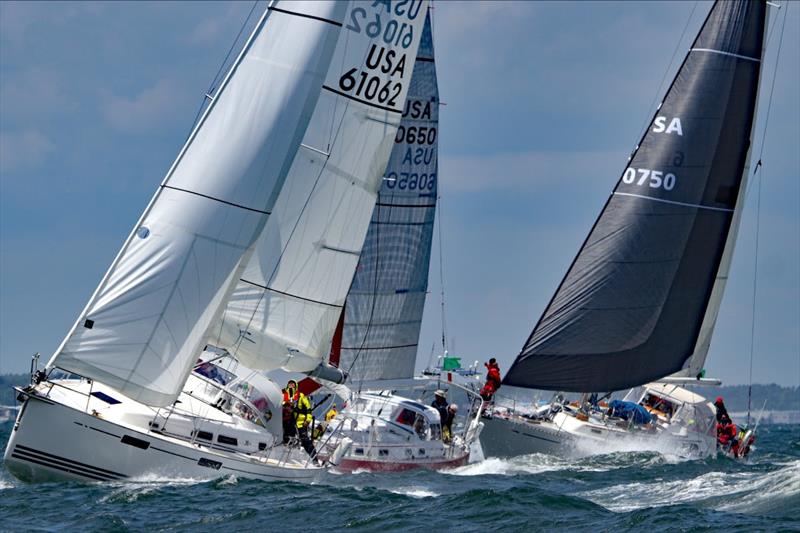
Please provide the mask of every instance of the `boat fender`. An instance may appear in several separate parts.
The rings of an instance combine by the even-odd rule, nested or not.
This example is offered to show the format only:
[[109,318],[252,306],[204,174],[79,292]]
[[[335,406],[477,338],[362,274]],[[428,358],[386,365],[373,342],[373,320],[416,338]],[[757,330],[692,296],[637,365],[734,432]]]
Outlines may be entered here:
[[328,460],[328,464],[331,466],[338,466],[342,458],[349,450],[351,446],[353,441],[348,437],[344,437],[331,455]]

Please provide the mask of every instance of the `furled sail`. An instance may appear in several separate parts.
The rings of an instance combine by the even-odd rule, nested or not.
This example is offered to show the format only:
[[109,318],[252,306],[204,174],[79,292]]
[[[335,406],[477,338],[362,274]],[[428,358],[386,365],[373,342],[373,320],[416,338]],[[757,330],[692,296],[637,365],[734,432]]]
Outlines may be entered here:
[[715,3],[654,118],[569,271],[503,381],[509,385],[565,391],[592,391],[625,389],[679,371],[694,351],[709,303],[737,205],[749,148],[759,82],[766,11],[765,1],[723,1]]
[[274,2],[263,15],[213,100],[80,317],[49,364],[100,381],[145,404],[166,406],[176,398],[206,339],[208,327],[215,322],[240,271],[242,260],[262,231],[297,152],[320,94],[341,30],[347,6],[332,2]]
[[363,250],[347,299],[339,367],[348,371],[351,379],[356,381],[413,377],[420,330],[428,282],[428,274],[437,196],[437,147],[439,101],[430,20],[429,14],[423,32],[403,117],[373,213]]
[[308,372],[318,367],[331,348],[331,342],[361,251],[371,215],[401,117],[412,74],[426,11],[426,2],[355,2],[350,8],[316,109],[272,214],[250,260],[234,290],[218,328],[209,341],[225,349],[251,368]]

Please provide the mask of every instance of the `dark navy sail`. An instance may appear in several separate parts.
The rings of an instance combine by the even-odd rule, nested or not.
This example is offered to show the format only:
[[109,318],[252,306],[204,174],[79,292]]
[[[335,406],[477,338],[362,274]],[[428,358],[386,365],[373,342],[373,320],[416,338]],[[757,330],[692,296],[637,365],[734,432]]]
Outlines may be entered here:
[[428,273],[437,195],[438,93],[429,14],[424,29],[403,116],[378,197],[354,279],[345,304],[345,316],[339,367],[350,372],[350,378],[355,381],[413,377],[419,335],[428,281]]
[[717,1],[711,11],[645,135],[579,253],[504,381],[508,385],[564,391],[602,391],[629,388],[678,371],[694,350],[735,211],[750,142],[758,88],[766,10],[765,1]]

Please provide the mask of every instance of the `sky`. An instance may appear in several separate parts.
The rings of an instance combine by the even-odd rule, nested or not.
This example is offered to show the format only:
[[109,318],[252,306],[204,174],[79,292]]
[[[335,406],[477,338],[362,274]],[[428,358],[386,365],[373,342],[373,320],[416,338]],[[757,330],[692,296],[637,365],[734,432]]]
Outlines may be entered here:
[[[467,362],[497,357],[504,371],[512,362],[559,283],[624,168],[629,155],[711,5],[707,2],[439,2],[434,7],[434,40],[441,98],[439,164],[443,262],[448,348]],[[251,8],[253,2],[79,3],[0,2],[0,373],[26,371],[34,351],[48,359],[83,308],[183,144],[205,93]],[[755,217],[759,182],[754,182],[747,199],[733,265],[707,364],[708,374],[730,384],[748,383],[752,329],[754,382],[800,385],[800,2],[781,1],[788,13],[778,69],[774,68],[781,28],[776,24],[764,65],[755,149],[763,159],[760,218]],[[439,242],[436,238],[418,361],[420,368],[441,348]],[[768,127],[764,128],[772,76],[776,74]]]

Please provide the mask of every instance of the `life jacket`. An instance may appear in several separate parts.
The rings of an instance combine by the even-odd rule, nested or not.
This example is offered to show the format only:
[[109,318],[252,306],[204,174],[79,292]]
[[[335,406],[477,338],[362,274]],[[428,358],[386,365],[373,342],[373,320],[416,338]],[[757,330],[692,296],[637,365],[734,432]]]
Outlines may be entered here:
[[285,423],[291,421],[294,417],[295,406],[298,400],[300,395],[299,391],[295,391],[293,395],[290,396],[288,389],[283,389],[282,412],[282,419]]
[[336,409],[332,408],[326,413],[325,420],[327,422],[328,422],[337,416],[338,413],[337,413]]
[[487,370],[486,385],[492,384],[495,391],[500,387],[501,383],[501,379],[499,367],[497,364],[490,365],[489,363],[486,363]]
[[297,399],[293,406],[293,413],[295,417],[296,427],[301,428],[305,426],[307,421],[310,423],[313,419],[312,411],[310,402],[306,396],[302,393],[298,391],[297,395]]

